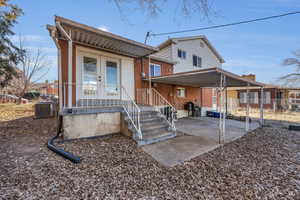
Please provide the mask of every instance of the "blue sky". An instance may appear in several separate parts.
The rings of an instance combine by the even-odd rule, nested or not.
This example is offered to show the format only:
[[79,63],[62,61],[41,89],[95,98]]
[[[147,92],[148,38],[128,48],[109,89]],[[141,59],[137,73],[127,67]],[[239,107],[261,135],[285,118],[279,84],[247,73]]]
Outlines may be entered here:
[[[22,8],[25,14],[19,19],[19,23],[15,26],[14,30],[17,34],[21,34],[25,39],[25,45],[33,49],[41,48],[52,63],[51,69],[46,79],[53,80],[57,79],[56,54],[56,49],[54,44],[46,30],[45,25],[54,23],[54,15],[62,16],[91,26],[104,28],[113,33],[121,35],[128,38],[143,42],[147,31],[151,31],[155,33],[173,31],[215,25],[278,14],[300,10],[300,5],[299,0],[254,0],[232,1],[221,1],[214,0],[213,5],[216,14],[211,16],[210,20],[203,20],[196,14],[190,18],[181,17],[178,12],[172,12],[179,6],[170,1],[162,5],[162,12],[157,18],[148,18],[144,11],[134,10],[135,5],[126,8],[126,20],[121,16],[116,7],[111,0],[54,0],[48,1],[26,0],[12,0],[12,2]],[[169,35],[172,37],[176,37],[196,35],[206,35],[225,60],[224,68],[230,71],[238,74],[253,73],[257,74],[257,80],[268,83],[276,83],[277,78],[293,70],[293,67],[282,67],[281,63],[283,59],[292,56],[292,52],[300,48],[300,15],[296,15],[268,21],[204,31],[181,34]],[[149,44],[156,45],[168,38],[168,36],[154,37],[149,40]]]

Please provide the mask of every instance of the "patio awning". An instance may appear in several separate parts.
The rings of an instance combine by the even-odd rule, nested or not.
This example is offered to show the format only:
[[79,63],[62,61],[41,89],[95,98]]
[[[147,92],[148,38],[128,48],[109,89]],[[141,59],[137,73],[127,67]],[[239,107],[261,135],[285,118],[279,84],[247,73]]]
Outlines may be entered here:
[[115,53],[132,57],[139,57],[146,56],[158,51],[158,49],[154,47],[132,40],[108,32],[73,21],[62,17],[56,16],[55,19],[56,26],[47,26],[49,30],[56,28],[56,37],[60,39],[67,39],[61,31],[57,26],[61,26],[65,31],[66,33],[70,35],[73,42],[83,45]]
[[214,67],[216,68],[207,68],[199,70],[191,71],[187,72],[177,73],[165,76],[152,77],[151,80],[152,82],[169,84],[178,85],[198,87],[219,87],[220,85],[220,81],[222,73],[226,78],[226,86],[229,87],[253,86],[262,87],[264,86],[264,84],[251,80],[243,78],[240,76],[224,70],[220,68]]

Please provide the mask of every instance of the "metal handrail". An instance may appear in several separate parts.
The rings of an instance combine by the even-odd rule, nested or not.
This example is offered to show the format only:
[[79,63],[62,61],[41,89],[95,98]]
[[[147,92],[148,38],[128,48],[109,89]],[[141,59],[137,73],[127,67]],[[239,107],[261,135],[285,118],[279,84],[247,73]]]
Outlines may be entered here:
[[[156,107],[161,114],[165,117],[169,125],[174,131],[176,130],[175,125],[175,117],[176,109],[172,104],[168,102],[168,100],[163,97],[158,91],[153,88],[149,89],[150,88],[139,88],[141,89],[137,89],[137,102],[140,104],[144,105],[148,105]],[[170,112],[166,111],[164,107],[170,107]]]
[[126,96],[128,100],[129,98],[130,102],[126,101],[123,101],[123,106],[124,110],[129,118],[132,125],[135,129],[137,132],[139,139],[142,139],[142,134],[140,124],[140,115],[141,111],[140,109],[133,99],[128,93],[126,89],[122,86],[121,87],[121,99],[123,94],[123,92]]
[[[174,106],[165,99],[158,91],[153,88],[151,88],[152,92],[152,98],[153,98],[152,102],[153,106],[157,106],[166,105],[171,108],[171,112],[169,117],[166,117],[166,119],[169,124],[174,131],[176,131],[175,123],[175,114],[176,110]],[[164,113],[164,111],[161,113],[166,116],[170,113]]]

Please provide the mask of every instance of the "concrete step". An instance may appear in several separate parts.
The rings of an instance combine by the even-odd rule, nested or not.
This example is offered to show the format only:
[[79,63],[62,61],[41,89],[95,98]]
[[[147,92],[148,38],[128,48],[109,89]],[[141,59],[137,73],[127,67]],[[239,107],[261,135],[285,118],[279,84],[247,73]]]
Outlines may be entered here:
[[170,125],[166,122],[163,121],[158,123],[157,122],[153,123],[145,124],[141,124],[141,129],[142,133],[146,134],[149,130],[150,132],[158,129],[167,129],[169,126]]
[[140,146],[154,143],[162,141],[176,137],[176,133],[174,132],[166,131],[164,132],[160,132],[160,134],[150,135],[143,135],[143,138],[141,140],[137,140],[138,145]]
[[166,131],[169,131],[169,127],[167,126],[161,126],[161,127],[153,129],[147,129],[142,131],[142,134],[146,136],[147,135],[154,135],[162,133]]
[[140,110],[143,111],[155,111],[155,107],[151,106],[139,106]]
[[157,117],[156,117],[145,119],[140,120],[140,123],[142,124],[146,123],[144,124],[149,123],[156,122],[160,122],[165,120],[163,117],[159,116]]

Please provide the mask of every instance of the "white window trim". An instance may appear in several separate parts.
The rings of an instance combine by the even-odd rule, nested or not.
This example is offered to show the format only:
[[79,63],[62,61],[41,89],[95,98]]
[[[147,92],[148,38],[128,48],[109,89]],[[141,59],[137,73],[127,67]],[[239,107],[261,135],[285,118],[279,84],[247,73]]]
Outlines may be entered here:
[[[185,98],[186,96],[186,89],[181,87],[179,87],[176,89],[176,93],[177,97],[181,98]],[[178,90],[183,91],[185,92],[182,93],[181,91],[179,96],[178,94]],[[183,94],[183,96],[180,95]]]
[[[202,66],[202,57],[198,56],[194,54],[193,55],[192,59],[193,67],[197,68],[201,68]],[[196,57],[196,65],[194,65],[194,57]],[[199,64],[198,60],[199,62],[199,59],[201,59],[201,63]]]
[[[184,59],[185,60],[187,56],[187,52],[185,50],[178,48],[177,51],[177,57],[181,59]],[[181,57],[178,55],[178,51],[181,51],[182,53],[181,52]],[[185,53],[185,57],[183,57],[183,53],[184,51]]]
[[[151,76],[155,77],[156,76],[161,76],[161,69],[162,71],[161,66],[162,65],[154,63],[150,63],[150,70]],[[160,71],[159,69],[159,75],[156,75],[155,72],[156,72],[155,69],[157,67],[159,67]],[[153,76],[152,74],[152,66],[154,66]]]

